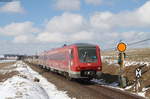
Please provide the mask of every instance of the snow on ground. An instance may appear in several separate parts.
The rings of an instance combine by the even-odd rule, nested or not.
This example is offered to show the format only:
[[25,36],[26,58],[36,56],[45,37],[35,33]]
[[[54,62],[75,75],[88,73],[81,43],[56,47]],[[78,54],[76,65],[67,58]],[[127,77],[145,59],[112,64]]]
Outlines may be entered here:
[[103,62],[105,62],[109,64],[109,65],[113,64],[118,65],[117,60],[108,59],[104,59]]
[[1,99],[17,99],[15,98],[19,99],[17,98],[22,99],[48,99],[48,95],[42,87],[37,84],[33,84],[35,83],[30,81],[30,80],[22,78],[22,77],[15,76],[7,80],[2,84],[0,86],[0,95]]
[[109,86],[118,87],[119,83],[118,82],[114,82],[110,84],[106,83],[105,80],[101,79],[92,79],[92,81],[98,84],[105,85]]
[[15,62],[17,60],[0,60],[0,63],[4,63]]
[[[114,82],[110,84],[106,83],[105,80],[101,79],[93,79],[92,81],[103,86],[117,89],[124,91],[131,88],[132,87],[134,86],[129,86],[125,88],[121,88],[119,87],[119,83],[118,82]],[[144,88],[143,87],[142,92],[134,93],[132,93],[140,96],[145,97],[146,90],[148,90],[148,88]]]
[[[21,61],[19,61],[15,63],[17,64],[12,65],[12,67],[16,67],[16,71],[17,71],[21,74],[17,75],[13,76],[13,77],[6,80],[5,82],[1,82],[0,85],[0,99],[70,99],[70,98],[66,93],[65,91],[58,91],[55,85],[49,82],[43,77],[41,75],[34,71],[26,64]],[[41,81],[38,82],[34,82],[35,78],[37,78]]]
[[[149,66],[150,64],[150,62],[143,61],[139,62],[141,61],[123,61],[125,62],[125,66],[138,65],[144,65]],[[105,62],[109,64],[109,65],[113,64],[118,65],[117,61],[118,63],[118,60],[107,59],[103,59],[103,62]]]
[[[143,88],[141,92],[135,93],[133,93],[143,97],[147,97],[145,95],[147,90],[149,89],[147,88]],[[124,89],[126,90],[130,89],[135,86],[133,85],[129,86],[128,86]]]
[[139,64],[140,65],[144,65],[149,66],[150,64],[150,62],[146,62],[142,61],[141,62],[135,61],[125,61],[125,66],[138,65]]

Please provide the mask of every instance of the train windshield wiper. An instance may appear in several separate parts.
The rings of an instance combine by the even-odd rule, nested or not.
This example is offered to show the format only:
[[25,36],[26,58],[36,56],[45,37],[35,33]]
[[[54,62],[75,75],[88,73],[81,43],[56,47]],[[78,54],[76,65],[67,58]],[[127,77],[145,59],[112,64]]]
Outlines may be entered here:
[[83,61],[86,62],[87,54],[86,50],[83,56]]

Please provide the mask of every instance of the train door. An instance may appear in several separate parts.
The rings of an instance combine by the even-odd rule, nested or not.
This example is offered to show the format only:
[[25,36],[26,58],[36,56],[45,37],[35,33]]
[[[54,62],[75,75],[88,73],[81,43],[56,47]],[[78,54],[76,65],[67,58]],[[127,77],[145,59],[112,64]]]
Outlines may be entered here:
[[74,59],[73,53],[73,49],[69,49],[69,59],[68,70],[70,74],[71,70],[71,66],[73,66],[73,57]]

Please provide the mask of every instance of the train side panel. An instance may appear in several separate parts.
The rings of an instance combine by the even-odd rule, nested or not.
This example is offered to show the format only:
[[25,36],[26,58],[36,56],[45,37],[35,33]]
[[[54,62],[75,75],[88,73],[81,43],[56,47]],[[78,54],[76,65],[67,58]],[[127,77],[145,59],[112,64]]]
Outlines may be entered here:
[[51,51],[49,51],[44,53],[39,56],[39,64],[45,66],[47,68],[49,68],[65,72],[68,72],[69,70],[70,61],[70,57],[69,50],[72,48],[67,47],[66,48],[62,48],[57,50]]

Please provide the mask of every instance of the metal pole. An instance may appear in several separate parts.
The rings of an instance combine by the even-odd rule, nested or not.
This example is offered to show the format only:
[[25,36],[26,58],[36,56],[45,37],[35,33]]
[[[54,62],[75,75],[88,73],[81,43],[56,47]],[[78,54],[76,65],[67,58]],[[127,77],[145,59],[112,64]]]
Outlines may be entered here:
[[126,86],[126,80],[123,75],[124,67],[124,54],[125,53],[121,52],[121,57],[120,70],[120,87],[123,88]]
[[119,77],[120,87],[124,88],[126,85],[126,80],[123,76],[124,64],[125,53],[124,53],[126,49],[126,44],[122,42],[120,42],[117,46],[118,51],[120,52],[119,55],[119,62],[118,62],[120,66],[120,72]]
[[121,52],[121,65],[120,66],[122,70],[124,67],[124,54],[125,53]]

